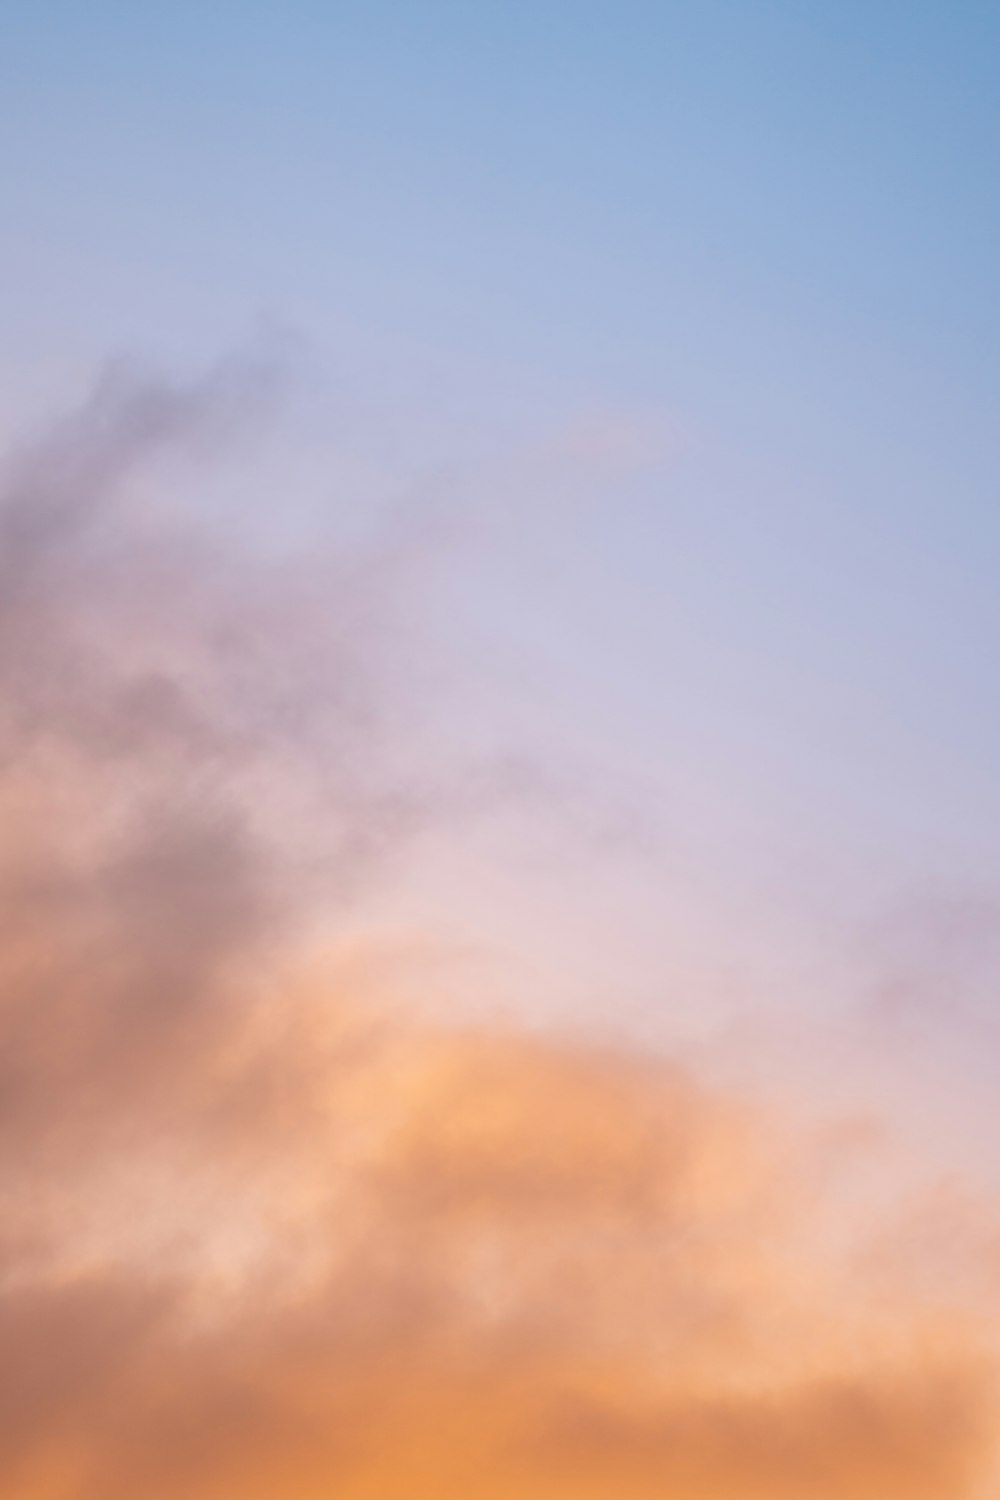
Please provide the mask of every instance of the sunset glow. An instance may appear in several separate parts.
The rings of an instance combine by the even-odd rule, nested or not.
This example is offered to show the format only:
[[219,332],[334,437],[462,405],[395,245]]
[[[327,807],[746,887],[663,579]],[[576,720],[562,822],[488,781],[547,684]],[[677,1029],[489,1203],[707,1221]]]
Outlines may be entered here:
[[999,705],[991,659],[1000,613],[995,486],[996,271],[984,249],[997,193],[977,164],[996,135],[996,23],[980,8],[669,4],[494,6],[184,6],[148,14],[54,3],[10,6],[0,26],[10,236],[0,253],[10,337],[0,356],[5,447],[0,509],[0,1498],[10,1500],[994,1500],[1000,1480]]

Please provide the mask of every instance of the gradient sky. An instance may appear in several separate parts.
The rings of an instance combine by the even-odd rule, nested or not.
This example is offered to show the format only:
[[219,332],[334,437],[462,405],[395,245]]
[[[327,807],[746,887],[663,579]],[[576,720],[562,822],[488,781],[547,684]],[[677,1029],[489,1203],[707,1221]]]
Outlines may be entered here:
[[[788,795],[798,816],[832,812],[836,823],[958,879],[992,878],[998,721],[987,656],[997,623],[994,393],[997,373],[996,9],[992,6],[726,4],[589,6],[304,5],[170,6],[151,14],[102,4],[5,5],[1,31],[3,404],[11,419],[68,401],[109,354],[208,359],[271,324],[301,332],[382,432],[363,438],[404,474],[490,464],[595,422],[618,434],[623,474],[606,476],[603,511],[548,539],[558,580],[526,578],[519,629],[551,636],[567,675],[580,664],[599,716],[624,715],[662,755],[678,734],[695,756],[729,739],[765,799]],[[508,482],[540,489],[552,480],[538,473]]]
[[[393,1433],[406,1462],[360,1457],[346,1500],[393,1500],[408,1465],[434,1500],[646,1500],[978,1500],[992,1481],[974,1418],[1000,1354],[966,1335],[999,1291],[1000,689],[1000,424],[1000,8],[984,3],[576,0],[158,5],[8,0],[0,8],[0,435],[13,456],[0,498],[0,805],[8,822],[0,960],[10,1000],[13,1231],[0,1245],[25,1351],[67,1337],[83,1372],[108,1357],[107,1404],[96,1415],[45,1367],[23,1408],[0,1380],[0,1487],[15,1500],[271,1500],[267,1463],[300,1475],[284,1500],[320,1500],[342,1460],[297,1408],[348,1410],[360,1431]],[[167,1394],[194,1372],[160,1325],[185,1328],[216,1277],[230,1285],[234,1311],[195,1388],[229,1434],[217,1449]],[[343,1065],[325,1049],[359,1010],[379,1035],[344,1108],[365,1149],[345,1168],[324,1103]],[[342,1320],[353,1293],[381,1311],[364,1336],[398,1372],[374,1381],[364,1350],[326,1358],[287,1304]],[[336,1174],[361,1247],[414,1242],[412,1281],[388,1255],[373,1276],[322,1257]],[[150,1461],[109,1416],[134,1359]],[[674,1305],[652,1243],[687,1212],[691,1230]],[[646,1290],[680,1363],[668,1380],[639,1303],[611,1291],[624,1275]],[[470,1312],[467,1261],[478,1296],[516,1310],[500,1354]],[[574,1257],[587,1317],[561,1307],[558,1257]],[[257,960],[296,1021],[260,1021]],[[141,1143],[113,1182],[96,1164],[121,1131]],[[482,1375],[481,1402],[436,1340],[443,1328]],[[840,1389],[849,1386],[885,1440],[867,1448]],[[95,1104],[134,1070],[156,1097]],[[685,1169],[664,1198],[663,1163],[676,1147]],[[787,1339],[786,1362],[766,1348],[769,1318]],[[861,1185],[828,1165],[861,1154]],[[263,1324],[240,1309],[267,1284]],[[204,1105],[203,1055],[223,1103]],[[859,1347],[872,1350],[872,1389],[855,1367]],[[748,1109],[753,1162],[734,1146]],[[407,1016],[387,1043],[382,1004]],[[538,1166],[552,1096],[554,1149]],[[441,1457],[467,1443],[479,1470]],[[232,1394],[241,1357],[253,1399]]]

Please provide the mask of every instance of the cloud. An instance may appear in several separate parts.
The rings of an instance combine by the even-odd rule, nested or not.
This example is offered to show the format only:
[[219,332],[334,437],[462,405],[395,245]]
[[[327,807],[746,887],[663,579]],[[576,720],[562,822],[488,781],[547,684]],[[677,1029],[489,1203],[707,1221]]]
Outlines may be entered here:
[[[97,1497],[301,1494],[542,1496],[795,1497],[961,1497],[985,1471],[994,1408],[990,1370],[967,1332],[939,1323],[926,1303],[886,1310],[797,1253],[807,1194],[775,1169],[762,1123],[672,1069],[506,1036],[402,1033],[395,1027],[319,1073],[326,1086],[305,1104],[312,1126],[300,1135],[288,1120],[276,1141],[274,1116],[243,1122],[242,1149],[281,1170],[255,1186],[244,1177],[246,1157],[214,1160],[214,1191],[192,1204],[190,1166],[172,1186],[174,1219],[191,1214],[191,1245],[159,1253],[112,1236],[101,1257],[12,1290],[2,1304],[6,1348],[16,1354],[6,1394],[5,1494]],[[246,1256],[239,1213],[256,1191],[255,1252]]]
[[[0,857],[0,1190],[0,1491],[10,1500],[322,1500],[433,1496],[437,1500],[764,1500],[970,1500],[989,1476],[995,1413],[991,1325],[976,1290],[955,1302],[915,1277],[891,1297],[877,1256],[857,1253],[880,1229],[842,1218],[828,1141],[801,1141],[774,1111],[710,1086],[677,1061],[467,1020],[404,1003],[379,957],[351,941],[352,897],[373,890],[413,833],[463,798],[405,770],[405,696],[392,670],[397,549],[270,564],[142,507],[142,466],[194,454],[259,400],[258,377],[235,365],[192,387],[118,377],[52,436],[17,456],[0,507],[0,808],[6,833]],[[902,1262],[927,1235],[921,1219],[893,1227],[892,1256]]]

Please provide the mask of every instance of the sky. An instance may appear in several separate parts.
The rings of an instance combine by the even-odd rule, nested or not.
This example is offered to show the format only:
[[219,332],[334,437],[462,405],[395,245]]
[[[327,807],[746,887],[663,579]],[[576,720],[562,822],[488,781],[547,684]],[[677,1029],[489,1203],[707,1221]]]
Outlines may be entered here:
[[1000,950],[1000,702],[992,660],[1000,629],[998,12],[992,4],[774,0],[305,3],[136,6],[0,3],[0,1281],[0,1490],[16,1500],[741,1500],[987,1500],[1000,1478],[1000,1151],[997,1128]]

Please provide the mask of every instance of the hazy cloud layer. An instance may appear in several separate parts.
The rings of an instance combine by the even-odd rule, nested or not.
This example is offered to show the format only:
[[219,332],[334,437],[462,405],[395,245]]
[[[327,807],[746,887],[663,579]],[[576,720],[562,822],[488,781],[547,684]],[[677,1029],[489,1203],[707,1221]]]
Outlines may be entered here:
[[997,1424],[992,1324],[1000,1222],[991,1203],[955,1212],[967,1254],[962,1278],[917,1274],[937,1257],[933,1192],[913,1213],[861,1211],[844,1188],[835,1138],[799,1140],[790,1124],[662,1059],[410,1014],[372,956],[350,946],[350,894],[377,885],[389,859],[449,798],[405,774],[405,717],[393,667],[394,549],[274,566],[226,549],[140,503],[143,466],[196,450],[260,400],[260,373],[233,366],[193,388],[116,377],[52,436],[13,458],[0,509],[0,978],[3,1028],[0,1062],[0,1493],[14,1500],[327,1500],[514,1500],[956,1500],[988,1494]]

